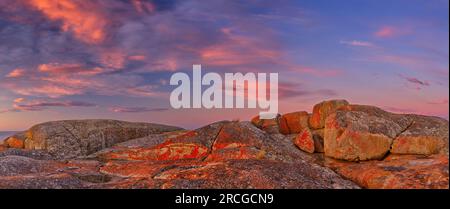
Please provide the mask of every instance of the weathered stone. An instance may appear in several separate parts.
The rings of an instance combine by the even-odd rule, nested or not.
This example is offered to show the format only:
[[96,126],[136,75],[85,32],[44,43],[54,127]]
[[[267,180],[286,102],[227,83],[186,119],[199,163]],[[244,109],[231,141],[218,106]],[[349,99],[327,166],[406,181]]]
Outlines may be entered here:
[[324,129],[318,129],[316,130],[311,130],[312,132],[314,143],[315,148],[315,152],[322,153],[324,152]]
[[58,121],[45,123],[34,126],[26,132],[25,148],[30,149],[45,150],[51,154],[60,158],[66,159],[71,158],[88,155],[105,148],[110,147],[114,144],[132,139],[143,137],[152,134],[178,130],[179,128],[169,126],[145,123],[135,123],[110,120],[74,120],[72,121]]
[[395,139],[392,146],[391,152],[401,154],[422,154],[426,155],[442,153],[443,154],[448,154],[449,140],[449,125],[448,121],[437,117],[428,116],[412,115],[408,115],[406,116],[412,119],[412,124]]
[[0,157],[0,176],[14,176],[28,174],[33,174],[42,172],[46,171],[52,166],[51,163],[44,161],[35,160],[30,158],[19,156],[3,156],[5,157]]
[[280,115],[276,115],[278,116],[272,119],[260,119],[259,115],[251,119],[251,123],[255,126],[264,131],[265,131],[270,134],[274,134],[279,133],[280,127],[279,128]]
[[332,100],[328,101],[325,101],[315,105],[311,116],[309,119],[309,124],[312,129],[320,129],[325,127],[325,121],[328,116],[334,113],[337,109],[341,107],[350,104],[345,100]]
[[390,113],[376,107],[360,105],[349,105],[338,110],[327,118],[325,127],[324,140],[324,150],[326,156],[352,161],[376,159],[382,159],[389,151],[394,138],[404,130],[411,124],[411,120],[401,115]]
[[56,174],[43,175],[31,176],[12,176],[0,177],[0,189],[82,189],[87,188],[87,185],[77,178],[65,173],[58,173]]
[[281,116],[280,121],[280,133],[285,134],[297,134],[304,130],[304,129],[309,127],[308,121],[310,116],[307,112],[303,111],[299,111],[301,112],[294,112],[285,114]]
[[5,139],[3,143],[6,146],[4,147],[10,148],[23,149],[25,146],[25,141],[26,137],[25,136],[25,132],[21,132],[19,133],[18,133]]
[[389,152],[403,154],[425,154],[448,153],[448,121],[434,117],[414,115],[406,115],[390,113],[376,107],[361,105],[348,105],[338,109],[335,113],[329,116],[326,121],[325,130],[324,147],[326,156],[352,161],[376,159],[382,159]]
[[[155,135],[150,136],[140,139],[136,139],[129,142],[122,143],[115,146],[110,149],[106,149],[93,155],[105,161],[114,160],[150,160],[154,161],[187,160],[200,160],[205,158],[210,152],[210,148],[225,122],[218,122],[193,131],[185,132],[177,134]],[[134,141],[145,142],[140,146],[133,146],[136,142]]]
[[327,159],[326,165],[333,169],[342,176],[355,182],[364,188],[377,189],[449,189],[449,178],[448,155],[435,155],[428,157],[417,155],[391,155],[382,161],[368,161],[357,163],[347,162],[330,159]]
[[275,161],[259,160],[231,160],[231,161],[208,163],[190,167],[177,167],[160,173],[154,177],[157,180],[161,180],[166,182],[160,187],[165,188],[211,188],[234,189],[238,188],[257,189],[271,189],[294,188],[312,189],[327,188],[359,188],[351,182],[344,180],[333,172],[325,168],[315,166],[305,163],[283,163]]
[[29,158],[37,160],[54,160],[55,158],[45,151],[43,150],[32,150],[18,149],[10,148],[6,149],[6,147],[4,151],[0,150],[0,157],[9,156],[20,156]]
[[315,149],[315,143],[313,137],[313,135],[309,129],[310,128],[306,129],[305,129],[299,134],[297,136],[294,140],[294,142],[298,148],[299,147],[302,150],[309,153],[314,153]]

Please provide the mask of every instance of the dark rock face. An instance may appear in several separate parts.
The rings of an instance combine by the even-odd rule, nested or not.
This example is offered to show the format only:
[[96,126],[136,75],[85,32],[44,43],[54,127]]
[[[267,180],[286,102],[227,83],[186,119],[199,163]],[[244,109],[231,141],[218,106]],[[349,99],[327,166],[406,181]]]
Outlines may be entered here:
[[45,123],[34,126],[26,132],[25,149],[44,150],[53,155],[63,159],[67,159],[87,155],[111,146],[117,143],[158,133],[179,130],[180,128],[156,124],[140,123],[134,123],[110,120],[80,120],[76,121],[58,121]]

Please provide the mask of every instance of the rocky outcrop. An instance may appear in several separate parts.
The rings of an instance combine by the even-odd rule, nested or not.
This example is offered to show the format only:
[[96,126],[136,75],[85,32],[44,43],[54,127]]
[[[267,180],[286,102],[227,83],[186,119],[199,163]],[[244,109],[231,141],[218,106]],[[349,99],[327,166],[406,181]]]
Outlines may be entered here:
[[0,147],[0,188],[155,188],[159,189],[178,188],[257,188],[261,189],[302,188],[322,189],[327,188],[448,188],[448,121],[435,117],[406,114],[394,114],[372,106],[348,104],[345,100],[331,100],[316,105],[311,117],[304,111],[285,114],[270,120],[261,120],[256,116],[251,122],[227,121],[217,122],[195,130],[183,130],[170,126],[102,120],[52,122],[38,125],[28,130],[24,136],[13,136]]
[[280,115],[277,115],[275,118],[271,119],[260,119],[260,115],[256,116],[251,119],[251,123],[255,126],[262,130],[266,131],[266,132],[271,134],[275,134],[279,133],[280,129]]
[[448,168],[449,159],[448,155],[434,155],[430,156],[414,155],[391,155],[382,161],[369,161],[357,163],[345,162],[331,159],[327,159],[326,165],[334,170],[346,178],[352,180],[364,188],[385,189],[449,189],[449,181]]
[[345,106],[349,104],[346,100],[328,100],[330,101],[325,101],[315,105],[313,108],[313,111],[311,116],[309,119],[309,124],[312,129],[321,129],[325,127],[325,120],[328,116],[332,114],[339,108]]
[[25,153],[10,153],[0,158],[0,164],[8,169],[0,169],[0,188],[259,188],[263,189],[276,188],[359,188],[356,184],[341,177],[328,168],[313,163],[313,159],[309,156],[299,152],[289,137],[279,134],[269,134],[257,128],[248,122],[234,122],[224,121],[209,125],[193,131],[178,131],[152,135],[120,143],[78,160],[64,161],[49,159],[40,160],[16,155]]
[[310,114],[305,111],[298,111],[300,112],[295,112],[284,114],[281,116],[280,121],[280,133],[285,134],[297,134],[301,132],[306,128],[309,128],[308,122],[310,117]]
[[434,117],[414,115],[393,114],[376,107],[361,105],[350,105],[340,108],[326,119],[324,138],[324,147],[325,155],[333,158],[351,161],[378,159],[382,159],[390,152],[402,154],[427,154],[448,153],[448,121]]
[[428,155],[441,153],[442,154],[448,154],[449,140],[449,123],[445,120],[437,117],[414,115],[406,115],[411,121],[411,123],[407,129],[405,130],[394,139],[391,151],[392,153],[403,154],[421,154]]
[[7,148],[11,148],[22,149],[25,147],[25,141],[26,137],[25,132],[21,132],[7,138],[3,141],[3,145]]
[[91,154],[102,149],[109,147],[117,143],[146,136],[152,134],[178,130],[181,128],[157,124],[141,123],[134,123],[110,120],[74,120],[72,121],[58,121],[45,123],[34,126],[27,131],[24,145],[25,149],[45,150],[49,153],[60,158],[67,159]]

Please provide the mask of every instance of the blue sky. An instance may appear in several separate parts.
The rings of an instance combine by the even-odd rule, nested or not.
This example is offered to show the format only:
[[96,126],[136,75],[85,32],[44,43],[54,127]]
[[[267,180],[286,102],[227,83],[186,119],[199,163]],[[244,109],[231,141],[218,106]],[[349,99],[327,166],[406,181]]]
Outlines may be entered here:
[[327,99],[344,98],[353,103],[376,105],[390,111],[433,115],[448,118],[449,57],[449,3],[445,0],[407,0],[383,1],[379,0],[275,1],[250,0],[246,1],[234,1],[218,0],[210,1],[188,0],[182,1],[120,0],[22,0],[18,1],[0,0],[0,130],[23,130],[36,123],[52,120],[90,118],[109,118],[135,121],[158,122],[192,128],[222,119],[248,119],[260,111],[252,109],[234,110],[174,110],[170,108],[168,97],[172,88],[167,83],[172,73],[182,71],[189,72],[194,64],[202,64],[204,71],[224,72],[280,72],[280,112],[303,110],[311,111],[313,104]]

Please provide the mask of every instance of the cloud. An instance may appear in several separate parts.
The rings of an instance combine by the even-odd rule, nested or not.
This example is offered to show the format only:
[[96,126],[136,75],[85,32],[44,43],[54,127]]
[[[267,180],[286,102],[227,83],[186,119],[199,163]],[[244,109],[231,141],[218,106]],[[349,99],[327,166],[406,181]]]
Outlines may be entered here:
[[6,75],[7,78],[15,78],[23,76],[25,74],[25,70],[23,69],[18,68],[16,69],[15,69]]
[[41,111],[45,110],[50,107],[95,107],[98,105],[91,103],[79,101],[63,101],[35,100],[27,101],[23,98],[18,98],[13,101],[12,109],[4,110],[0,111],[0,113],[11,112],[16,112],[37,111]]
[[156,108],[138,107],[113,107],[109,109],[110,111],[118,113],[133,113],[150,112],[156,112],[165,111],[169,109],[167,108]]
[[410,77],[406,76],[400,74],[399,76],[401,77],[409,83],[413,85],[413,88],[417,90],[421,90],[423,86],[424,87],[430,86],[430,84],[428,81],[424,81],[414,77]]
[[395,30],[394,27],[388,26],[384,26],[379,29],[379,30],[375,32],[375,36],[383,38],[391,37],[395,35],[396,28]]
[[334,96],[338,95],[336,91],[335,90],[327,89],[309,90],[303,87],[298,84],[290,83],[282,82],[284,83],[279,83],[278,91],[280,99],[284,99],[289,98],[307,96]]
[[26,100],[25,99],[25,98],[17,98],[12,102],[16,103],[20,103]]
[[386,25],[388,26],[383,26],[377,30],[374,34],[376,37],[381,38],[390,38],[394,37],[408,34],[412,31],[410,27],[400,26],[392,26]]
[[349,45],[349,46],[366,47],[375,47],[375,44],[374,44],[370,42],[364,41],[353,40],[351,41],[340,41],[340,44]]
[[447,99],[441,99],[443,100],[438,100],[427,102],[427,104],[434,105],[447,105],[449,104],[449,100]]
[[105,28],[109,20],[100,13],[97,9],[98,7],[91,1],[56,0],[30,0],[28,2],[30,6],[39,11],[52,21],[61,21],[61,31],[70,32],[74,34],[76,38],[88,43],[97,43],[102,41],[105,39],[106,33]]

